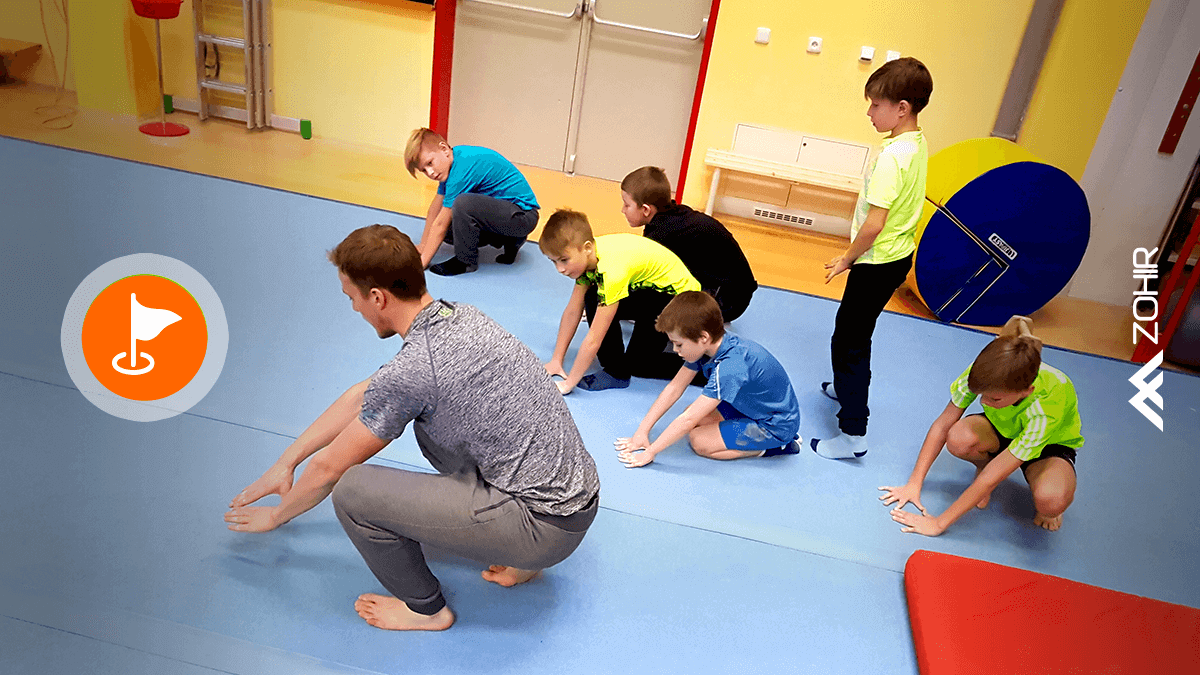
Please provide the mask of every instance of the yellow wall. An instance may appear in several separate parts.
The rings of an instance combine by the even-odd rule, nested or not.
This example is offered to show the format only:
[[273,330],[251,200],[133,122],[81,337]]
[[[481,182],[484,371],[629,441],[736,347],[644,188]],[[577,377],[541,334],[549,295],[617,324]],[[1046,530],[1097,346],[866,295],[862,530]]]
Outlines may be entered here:
[[[0,25],[0,37],[42,44],[42,49],[31,69],[14,70],[14,74],[27,81],[45,85],[62,86],[61,67],[67,55],[67,45],[65,25],[57,7],[67,7],[68,16],[71,9],[65,0],[4,0],[3,21]],[[66,89],[75,90],[74,54],[67,69]]]
[[[275,113],[287,117],[311,119],[315,136],[400,150],[411,129],[428,123],[433,41],[433,11],[429,6],[407,0],[273,0]],[[154,115],[158,109],[154,21],[135,15],[130,0],[77,0],[70,5],[72,78],[67,87],[76,89],[81,107],[119,114]],[[161,21],[165,93],[195,100],[196,88],[192,1],[184,0],[179,17]],[[43,43],[37,0],[5,0],[12,3],[12,19],[0,32],[5,37]],[[226,54],[224,79],[240,81],[240,55]],[[54,77],[46,53],[32,81],[51,83]],[[214,5],[240,6],[240,0],[206,0]],[[48,26],[55,0],[45,0]]]
[[[434,13],[430,6],[403,0],[272,0],[273,40],[274,113],[282,116],[312,120],[314,136],[401,150],[412,128],[428,125],[432,67]],[[196,99],[191,0],[185,0],[181,20],[163,22],[164,64],[167,91],[183,98]],[[235,66],[222,73],[222,79],[240,82],[240,54],[228,54],[222,64]],[[236,0],[207,0],[211,2],[240,5]],[[241,34],[240,23],[231,29]]]
[[[924,61],[934,77],[934,91],[928,108],[919,116],[932,152],[965,139],[989,136],[1034,0],[947,3],[941,0],[910,0],[904,3],[875,0],[847,0],[837,3],[797,2],[793,0],[766,0],[754,3],[726,2],[721,6],[691,160],[687,172],[684,200],[694,206],[704,204],[712,174],[703,163],[707,147],[728,148],[737,122],[752,122],[853,141],[877,144],[879,139],[865,116],[863,89],[868,74],[884,62],[884,52],[891,48]],[[1150,0],[1067,0],[1019,142],[1041,157],[1080,178]],[[859,65],[857,57],[860,45],[875,46],[877,59],[870,65]],[[773,28],[770,45],[754,44],[754,31],[759,25]],[[808,35],[823,37],[823,52],[816,56],[805,52]],[[906,21],[898,21],[890,14],[902,6]]]
[[1068,0],[1065,4],[1018,142],[1043,160],[1064,170],[1077,180],[1081,178],[1151,0]]

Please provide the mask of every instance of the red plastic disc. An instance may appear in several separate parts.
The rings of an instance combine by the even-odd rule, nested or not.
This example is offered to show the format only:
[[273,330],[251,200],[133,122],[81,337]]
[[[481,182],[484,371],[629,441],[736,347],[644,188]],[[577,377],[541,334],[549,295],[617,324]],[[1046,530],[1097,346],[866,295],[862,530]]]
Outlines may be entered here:
[[141,132],[149,135],[161,137],[175,137],[188,134],[190,130],[187,126],[171,122],[152,122],[141,125],[139,129]]

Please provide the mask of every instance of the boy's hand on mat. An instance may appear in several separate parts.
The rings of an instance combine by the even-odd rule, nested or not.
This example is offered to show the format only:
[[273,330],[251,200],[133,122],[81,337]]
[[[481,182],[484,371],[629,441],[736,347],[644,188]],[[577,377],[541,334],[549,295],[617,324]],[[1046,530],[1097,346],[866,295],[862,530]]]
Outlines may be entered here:
[[939,535],[945,531],[945,527],[940,526],[936,518],[921,514],[914,513],[895,508],[890,513],[893,520],[904,525],[901,531],[907,533],[916,533],[931,537]]
[[566,379],[567,375],[561,362],[552,361],[544,364],[545,369],[552,377],[557,376],[563,379]]
[[642,449],[626,450],[618,452],[618,459],[628,468],[634,468],[644,466],[653,462],[656,454],[647,449]]
[[293,482],[294,470],[283,465],[276,464],[269,469],[256,481],[247,487],[232,500],[229,506],[233,508],[244,506],[252,503],[270,494],[276,494],[282,497],[290,490]]
[[850,266],[844,256],[837,256],[823,266],[829,271],[825,279],[825,283],[829,283],[833,278],[846,271]]
[[235,508],[226,512],[224,519],[229,524],[228,529],[240,532],[266,532],[274,529],[282,523],[275,522],[275,514],[278,507],[259,507],[250,506],[246,507]]
[[649,448],[651,444],[647,436],[643,434],[635,434],[631,437],[625,438],[617,438],[614,442],[614,448],[619,452],[632,452]]
[[902,509],[906,504],[911,503],[919,509],[923,515],[928,515],[927,511],[920,502],[920,497],[921,487],[909,484],[897,487],[889,486],[882,486],[877,489],[886,493],[879,497],[885,506],[895,504],[895,509]]
[[555,384],[559,391],[563,396],[570,394],[574,387],[566,385],[565,380],[556,380]]

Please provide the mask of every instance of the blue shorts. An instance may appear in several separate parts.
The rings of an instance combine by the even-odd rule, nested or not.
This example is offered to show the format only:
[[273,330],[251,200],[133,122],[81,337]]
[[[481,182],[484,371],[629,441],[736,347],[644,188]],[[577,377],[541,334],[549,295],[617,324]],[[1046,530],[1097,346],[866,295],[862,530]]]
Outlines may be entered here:
[[752,452],[778,448],[785,445],[791,441],[781,441],[775,438],[752,419],[748,418],[727,402],[721,400],[717,407],[717,411],[724,419],[718,424],[720,434],[727,449]]

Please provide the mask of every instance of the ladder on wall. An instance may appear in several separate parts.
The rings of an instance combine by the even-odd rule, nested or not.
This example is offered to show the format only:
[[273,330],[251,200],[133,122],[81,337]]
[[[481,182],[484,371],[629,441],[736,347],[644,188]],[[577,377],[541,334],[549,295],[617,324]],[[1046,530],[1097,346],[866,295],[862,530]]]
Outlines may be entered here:
[[[273,97],[272,81],[269,66],[271,59],[270,0],[193,0],[199,119],[206,120],[210,115],[247,122],[247,129],[272,127]],[[244,78],[241,82],[220,78],[221,49],[242,55]],[[244,99],[244,108],[223,105],[214,100],[221,98],[221,93]],[[213,56],[215,67],[207,64],[209,54]],[[240,12],[240,36],[237,17]]]

